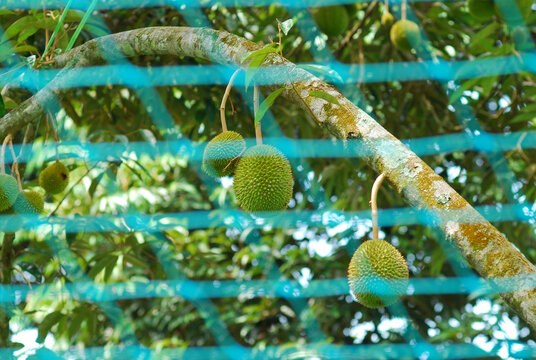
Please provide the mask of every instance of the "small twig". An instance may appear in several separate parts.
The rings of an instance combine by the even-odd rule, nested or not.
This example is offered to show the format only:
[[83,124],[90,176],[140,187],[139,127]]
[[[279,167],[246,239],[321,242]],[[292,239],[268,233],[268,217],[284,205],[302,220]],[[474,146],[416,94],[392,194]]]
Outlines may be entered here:
[[385,173],[381,173],[376,179],[373,185],[371,193],[371,200],[370,202],[372,210],[373,237],[373,240],[377,240],[379,231],[378,226],[378,218],[377,197],[378,191],[386,175]]
[[344,38],[341,42],[337,50],[336,49],[336,54],[339,55],[342,50],[345,49],[352,39],[354,35],[358,30],[363,28],[363,24],[364,24],[366,20],[368,20],[370,15],[377,5],[377,1],[372,1],[369,5],[365,11],[365,14],[363,18],[346,34]]
[[78,185],[90,172],[92,170],[100,163],[98,161],[97,163],[87,170],[86,173],[81,176],[70,188],[65,194],[56,207],[48,216],[50,217],[54,215],[57,211],[61,205],[62,203],[72,191],[76,185]]
[[230,160],[230,162],[224,167],[223,171],[224,173],[226,169],[236,160],[246,151],[246,148],[244,148],[237,156]]
[[[59,137],[57,132],[57,128],[52,115],[53,114],[49,113],[46,115],[47,125],[47,136],[45,140],[45,145],[48,138],[48,133],[50,129],[52,130],[52,134],[55,141],[55,146],[56,162],[59,162],[59,153],[58,149],[59,143]],[[50,117],[50,122],[49,120]]]
[[[255,132],[257,146],[262,144],[262,138],[261,121],[259,120],[255,126]],[[259,95],[258,93],[259,91],[257,86],[254,86],[254,96],[253,94],[254,100],[254,118],[256,118],[256,115],[258,111],[259,105]]]
[[283,57],[282,48],[282,31],[281,26],[278,20],[278,28],[279,44],[280,56]]
[[9,141],[9,145],[11,152],[13,160],[12,171],[12,173],[15,173],[20,191],[22,191],[23,190],[21,180],[20,174],[18,168],[17,156],[16,155],[13,146],[12,138],[10,137]]
[[[38,128],[39,121],[34,122],[30,122],[27,127],[25,133],[22,144],[21,145],[21,149],[17,158],[24,158],[25,153],[26,153],[25,149],[29,146],[31,147],[35,138],[36,133],[35,129]],[[18,168],[21,178],[24,178],[27,163],[23,161],[21,165],[19,163]]]
[[21,275],[26,282],[29,288],[32,289],[32,285],[28,278],[25,276],[23,270],[19,268],[15,266],[14,265],[13,269],[21,274]]
[[238,73],[241,69],[237,69],[232,75],[226,88],[220,107],[220,114],[222,129],[223,131],[227,131],[227,126],[225,116],[225,110],[226,102],[231,90],[234,79]]

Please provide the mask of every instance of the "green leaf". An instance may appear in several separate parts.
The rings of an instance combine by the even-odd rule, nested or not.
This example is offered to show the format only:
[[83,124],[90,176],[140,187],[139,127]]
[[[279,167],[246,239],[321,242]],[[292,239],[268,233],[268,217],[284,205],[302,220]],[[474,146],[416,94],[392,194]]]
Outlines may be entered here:
[[37,342],[43,342],[48,333],[49,333],[50,329],[62,319],[64,315],[59,311],[54,311],[46,316],[40,324],[39,323],[38,330],[38,335]]
[[106,264],[104,276],[104,280],[106,283],[109,279],[116,265],[118,260],[118,256],[114,255],[108,259],[108,263]]
[[294,23],[293,19],[289,19],[283,22],[279,22],[279,20],[277,20],[281,28],[281,30],[286,36],[292,27],[293,27]]
[[242,57],[241,62],[242,63],[243,63],[250,59],[255,58],[259,56],[264,56],[263,59],[265,58],[267,54],[272,53],[276,53],[280,50],[277,43],[270,43],[260,49],[246,54]]
[[47,45],[43,53],[43,56],[47,53],[50,47],[53,43],[58,33],[61,29],[66,16],[71,5],[72,0],[69,0],[65,7],[61,16]]
[[338,82],[344,82],[342,78],[339,73],[326,66],[322,65],[310,64],[302,64],[297,66],[297,67],[305,70],[322,79],[327,79],[334,80]]
[[99,260],[91,269],[88,273],[88,276],[93,279],[108,265],[111,259],[115,255],[107,255]]
[[323,91],[315,90],[316,91],[312,91],[308,94],[311,96],[320,98],[325,100],[336,105],[340,105],[340,104],[337,99],[333,96]]
[[256,57],[252,60],[247,70],[246,69],[245,82],[245,88],[247,92],[247,90],[253,78],[258,71],[259,66],[261,65],[265,58],[266,58],[267,54],[264,54],[264,55]]
[[149,268],[149,265],[142,259],[140,259],[130,254],[125,254],[124,258],[126,262],[136,267],[147,269]]
[[5,110],[5,106],[2,95],[0,93],[0,117],[3,117],[4,116],[6,112]]
[[75,311],[75,314],[72,320],[69,325],[68,330],[68,335],[71,340],[75,337],[78,333],[80,329],[82,321],[85,319],[86,315],[81,308],[78,308],[79,311]]
[[278,89],[273,92],[263,101],[255,115],[255,127],[260,122],[266,112],[274,102],[277,97],[285,90],[285,87],[281,87],[283,88]]
[[67,46],[66,51],[71,50],[74,45],[75,42],[87,21],[88,21],[89,17],[94,10],[97,4],[97,0],[92,0],[92,2],[85,13],[81,21],[75,31]]
[[93,196],[97,188],[105,173],[105,171],[102,171],[97,177],[93,179],[89,188],[88,193],[91,198],[93,198]]

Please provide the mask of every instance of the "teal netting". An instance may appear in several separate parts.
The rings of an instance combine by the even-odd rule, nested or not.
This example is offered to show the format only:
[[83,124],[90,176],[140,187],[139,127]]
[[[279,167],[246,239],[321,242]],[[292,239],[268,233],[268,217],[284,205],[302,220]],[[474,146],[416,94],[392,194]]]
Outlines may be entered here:
[[[260,229],[267,227],[290,228],[302,226],[328,227],[345,226],[349,228],[370,222],[370,211],[343,212],[327,209],[286,213],[261,222],[237,210],[220,210],[157,214],[134,214],[111,216],[44,217],[34,216],[1,216],[0,231],[47,229],[53,235],[47,238],[48,245],[58,253],[66,269],[77,281],[60,288],[48,285],[1,285],[0,303],[5,307],[19,304],[30,294],[44,298],[63,296],[97,303],[115,326],[122,329],[122,345],[53,352],[43,348],[35,354],[44,359],[149,358],[156,355],[155,351],[140,345],[129,322],[115,301],[128,299],[179,296],[191,301],[208,324],[219,346],[160,350],[157,358],[211,359],[216,358],[244,359],[255,358],[428,358],[463,359],[497,355],[500,345],[487,352],[472,344],[437,345],[428,343],[414,328],[406,332],[406,344],[349,345],[343,346],[326,344],[327,334],[323,333],[307,303],[306,298],[348,294],[347,278],[312,280],[306,287],[293,280],[257,280],[191,281],[172,264],[162,232],[177,227],[197,229],[227,226]],[[68,77],[59,85],[65,88],[101,85],[121,85],[131,87],[149,110],[150,115],[166,140],[149,143],[89,143],[71,142],[35,144],[31,151],[22,152],[21,163],[38,157],[49,158],[54,157],[56,145],[62,154],[92,162],[120,159],[126,154],[158,156],[169,154],[187,157],[194,162],[194,170],[199,171],[204,144],[193,142],[176,133],[174,122],[154,90],[156,86],[183,85],[226,85],[235,68],[221,65],[175,66],[147,69],[136,67],[124,60],[107,65],[76,70],[76,76]],[[434,79],[438,81],[446,93],[452,93],[461,79],[524,72],[536,73],[536,54],[533,43],[526,43],[521,54],[468,61],[445,61],[437,58],[422,46],[418,54],[423,61],[356,65],[338,63],[327,47],[311,49],[315,63],[327,66],[335,72],[330,81],[336,84]],[[469,105],[458,101],[452,105],[464,130],[458,134],[403,140],[405,144],[419,156],[462,151],[479,151],[486,155],[508,195],[508,203],[500,206],[481,206],[476,209],[491,222],[524,221],[534,226],[536,205],[524,202],[513,186],[516,180],[502,153],[514,149],[536,148],[536,130],[498,135],[484,132]],[[65,232],[144,232],[153,237],[152,246],[170,280],[141,283],[132,282],[103,285],[92,282],[78,264],[65,239]],[[250,296],[286,298],[305,324],[310,342],[304,345],[282,346],[253,349],[240,346],[229,333],[211,298]],[[536,282],[533,276],[520,276],[493,281],[481,279],[459,269],[457,278],[410,279],[407,294],[455,294],[464,293],[495,294],[525,287],[532,288]],[[370,155],[360,145],[359,140],[351,140],[350,145],[330,140],[302,140],[285,138],[275,126],[264,142],[277,146],[297,166],[291,159],[322,157],[362,157]],[[211,26],[199,7],[209,7],[217,2],[201,0],[113,0],[105,1],[71,0],[70,8],[85,11],[92,6],[97,10],[168,6],[178,9],[192,26]],[[26,88],[34,92],[41,90],[57,75],[58,70],[35,70],[24,67],[11,67],[12,59],[6,58],[0,79],[0,84]],[[277,3],[293,15],[299,14],[302,20],[296,24],[303,37],[312,42],[319,33],[305,8],[359,2],[354,0],[289,0]],[[403,208],[381,210],[379,226],[423,224],[435,226],[436,214],[430,211]],[[65,7],[68,0],[0,0],[0,9],[42,9],[45,2],[47,9]],[[536,358],[536,347],[529,344],[511,341],[507,342],[508,356],[518,358]],[[219,0],[221,6],[267,6],[277,2],[265,0]],[[406,309],[399,303],[389,309],[396,317],[407,317]],[[519,12],[517,8],[500,2],[500,11]],[[0,358],[10,357],[16,349],[0,349]],[[280,270],[272,265],[270,271],[274,278],[282,278]],[[47,111],[55,113],[62,107],[57,103],[48,105]],[[245,82],[241,74],[234,83],[239,89]],[[408,6],[408,19],[418,22],[415,15]],[[260,239],[255,233],[246,240],[253,244]],[[509,26],[526,28],[524,23],[514,23]],[[266,85],[273,77],[268,75],[264,77]],[[8,151],[5,162],[12,161]],[[403,0],[389,0],[392,5]],[[306,181],[302,174],[298,181]]]

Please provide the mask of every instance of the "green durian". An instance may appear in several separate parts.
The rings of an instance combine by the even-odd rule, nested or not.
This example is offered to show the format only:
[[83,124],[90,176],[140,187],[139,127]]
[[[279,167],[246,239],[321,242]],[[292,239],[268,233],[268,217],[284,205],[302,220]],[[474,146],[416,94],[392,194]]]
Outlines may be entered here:
[[269,145],[257,145],[248,149],[238,163],[235,173],[234,182],[233,186],[235,195],[239,205],[244,210],[252,212],[261,211],[273,211],[282,210],[286,208],[292,196],[293,181],[290,163],[282,153],[274,147]]
[[64,191],[68,184],[69,180],[69,171],[63,163],[57,161],[47,167],[40,173],[39,178],[39,185],[48,193],[52,194],[56,194]]
[[[379,308],[390,305],[396,302],[399,296],[403,293],[406,286],[406,281],[400,281],[394,282],[391,280],[407,280],[409,276],[409,271],[404,258],[394,246],[383,240],[369,240],[362,243],[353,255],[348,268],[348,277],[350,289],[358,301],[365,306],[371,308]],[[373,293],[375,286],[386,284],[390,290],[394,291],[397,295],[378,295]]]
[[313,16],[320,30],[327,35],[336,37],[342,34],[348,27],[350,20],[348,13],[345,7],[340,5],[335,6],[322,7],[318,8],[313,12]]
[[19,190],[17,180],[12,176],[5,174],[0,174],[0,211],[8,210],[12,206],[16,199],[19,193]]
[[44,198],[42,194],[36,191],[26,190],[20,192],[17,198],[12,207],[16,213],[25,214],[39,214],[43,212],[44,208]]
[[388,27],[392,26],[395,20],[394,16],[389,12],[386,12],[382,14],[381,20],[381,24],[386,27]]
[[467,4],[469,12],[474,18],[480,21],[487,21],[491,19],[495,14],[495,8],[493,0],[468,0]]
[[246,149],[245,141],[239,133],[232,131],[225,131],[215,137],[206,145],[203,157],[202,167],[207,174],[214,177],[230,176],[234,173],[239,156]]
[[408,20],[400,20],[395,22],[390,31],[390,38],[392,43],[399,49],[403,51],[409,51],[413,48],[415,48],[420,44],[421,40],[421,36],[420,31],[418,26],[415,22]]

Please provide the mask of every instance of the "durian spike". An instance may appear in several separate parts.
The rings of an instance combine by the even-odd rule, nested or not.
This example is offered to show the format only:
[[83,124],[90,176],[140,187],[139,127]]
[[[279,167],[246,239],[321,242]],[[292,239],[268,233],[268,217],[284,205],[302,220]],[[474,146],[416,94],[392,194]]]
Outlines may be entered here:
[[227,131],[227,126],[225,116],[225,112],[226,102],[231,90],[232,86],[232,84],[236,76],[241,69],[237,69],[232,75],[226,88],[220,107],[220,114],[222,129],[223,132]]
[[370,204],[372,209],[371,213],[373,228],[373,240],[378,240],[378,234],[379,230],[378,225],[378,216],[377,199],[377,195],[383,181],[386,175],[385,173],[381,173],[376,179],[373,185],[371,193],[371,199]]
[[[256,118],[256,115],[258,111],[259,105],[259,91],[257,86],[254,86],[254,96],[253,94],[254,100],[254,118]],[[259,120],[257,124],[255,125],[255,129],[256,141],[257,145],[261,145],[262,143],[261,121]]]

